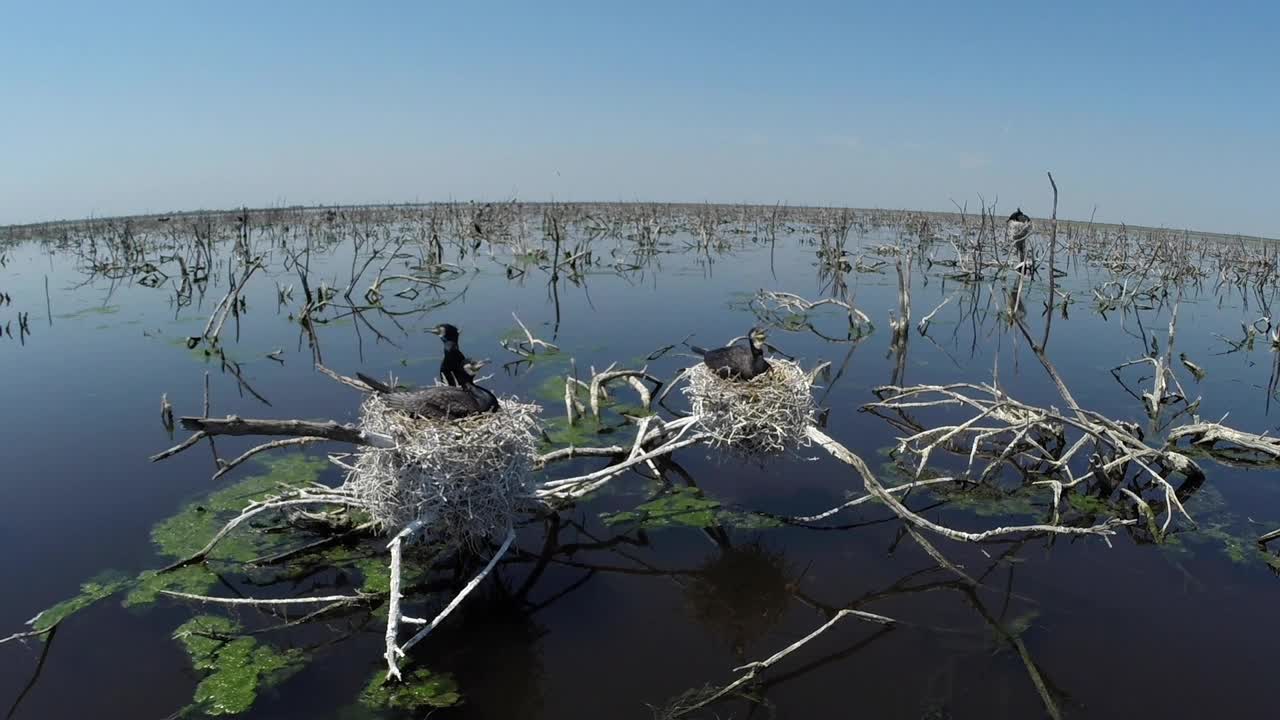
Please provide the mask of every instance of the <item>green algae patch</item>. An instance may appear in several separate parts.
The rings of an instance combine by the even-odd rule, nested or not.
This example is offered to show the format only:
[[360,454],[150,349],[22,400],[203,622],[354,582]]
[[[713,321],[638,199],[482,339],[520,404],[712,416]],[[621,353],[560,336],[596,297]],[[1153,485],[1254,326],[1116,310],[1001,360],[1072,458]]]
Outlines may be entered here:
[[590,416],[584,416],[571,426],[565,417],[552,418],[544,423],[546,434],[550,442],[544,444],[544,450],[558,447],[591,445],[600,442],[601,430],[605,427]]
[[780,522],[769,517],[752,513],[742,513],[725,509],[719,501],[706,497],[699,488],[683,487],[641,504],[629,511],[601,514],[602,521],[609,526],[622,524],[635,525],[647,529],[657,529],[675,527],[687,527],[702,528],[716,526],[728,526],[749,529],[760,529],[781,526]]
[[1007,490],[994,485],[978,484],[951,487],[947,486],[937,486],[928,488],[929,493],[941,500],[946,500],[950,507],[970,512],[981,517],[1022,517],[1037,518],[1043,515],[1047,506],[1052,500],[1052,494],[1043,488],[1023,487]]
[[[176,514],[158,523],[152,530],[151,536],[158,553],[169,559],[185,558],[202,549],[229,520],[239,514],[249,502],[314,483],[328,463],[324,460],[300,454],[291,454],[265,459],[259,463],[265,471],[223,488],[185,506]],[[151,604],[157,601],[162,590],[204,594],[217,584],[217,576],[204,562],[163,573],[151,570],[141,573],[131,584],[122,605],[129,607]],[[208,560],[215,563],[247,562],[270,552],[277,542],[261,533],[244,528],[225,537],[210,553]]]
[[[366,558],[355,563],[353,567],[359,571],[363,578],[360,590],[367,593],[388,593],[390,589],[390,573],[389,558]],[[411,569],[402,565],[402,583],[405,579],[406,571]]]
[[[390,592],[390,558],[385,555],[376,555],[371,557],[363,557],[342,563],[337,562],[327,557],[331,564],[347,566],[359,571],[363,579],[359,591],[368,594],[385,594]],[[401,568],[401,588],[409,588],[426,579],[430,572],[432,565],[447,548],[439,545],[414,546],[407,549]]]
[[[534,393],[535,397],[546,402],[558,402],[563,403],[565,392],[565,375],[550,375],[540,383]],[[587,390],[575,384],[575,394],[584,404],[587,400]]]
[[1183,536],[1187,543],[1193,545],[1206,545],[1217,548],[1227,559],[1236,564],[1243,564],[1258,560],[1273,565],[1274,556],[1257,546],[1256,538],[1230,532],[1230,523],[1216,523],[1202,526],[1199,530],[1187,531]]
[[[200,500],[189,504],[176,514],[156,525],[152,532],[152,540],[161,554],[175,559],[189,556],[204,547],[229,519],[240,513],[247,504],[286,491],[306,486],[316,481],[327,464],[324,460],[300,454],[293,454],[267,459],[262,462],[267,472],[245,478],[237,483],[217,491]],[[210,559],[244,561],[254,559],[264,543],[242,533],[225,538],[210,555]]]
[[101,306],[92,306],[68,313],[62,314],[56,314],[54,317],[61,320],[70,320],[81,319],[95,316],[112,315],[118,314],[122,308],[118,305],[105,305]]
[[119,592],[129,585],[129,579],[112,571],[108,571],[81,585],[79,594],[62,601],[39,613],[31,625],[34,631],[44,631],[53,627],[68,617],[90,606]]
[[628,511],[602,514],[601,518],[606,525],[635,524],[648,529],[654,529],[678,526],[695,527],[708,527],[716,524],[716,511],[722,506],[719,502],[705,497],[701,492],[693,488],[681,488],[672,493],[643,503]]
[[1077,492],[1072,492],[1065,495],[1066,502],[1071,508],[1086,515],[1115,514],[1108,500]]
[[143,606],[154,603],[159,599],[161,591],[182,592],[192,594],[207,594],[218,582],[217,576],[203,564],[193,564],[165,573],[152,570],[145,571],[138,576],[122,602],[123,607]]
[[437,674],[425,669],[420,669],[405,674],[401,682],[387,681],[383,672],[378,672],[362,692],[359,699],[361,704],[372,709],[417,711],[455,706],[461,702],[462,698],[455,680],[450,674]]
[[[223,525],[242,510],[247,503],[279,492],[304,486],[316,481],[327,462],[297,453],[267,459],[260,463],[266,471],[217,491],[198,501],[190,503],[176,514],[157,524],[152,531],[152,540],[161,555],[173,559],[186,557],[203,548]],[[213,572],[202,564],[189,566],[166,573],[148,570],[131,579],[118,572],[108,571],[84,583],[78,594],[41,612],[33,624],[34,629],[43,631],[97,602],[128,590],[122,604],[127,607],[155,603],[161,590],[202,594],[215,586],[217,579]],[[257,557],[272,545],[264,536],[250,533],[238,533],[225,538],[210,555],[211,560],[243,562]]]
[[252,707],[260,688],[270,686],[280,681],[304,660],[302,653],[295,651],[281,651],[271,646],[259,643],[253,637],[234,637],[242,629],[235,621],[219,616],[204,615],[194,617],[176,630],[174,636],[186,649],[194,668],[208,672],[195,689],[192,708],[209,715],[228,715],[241,713]]

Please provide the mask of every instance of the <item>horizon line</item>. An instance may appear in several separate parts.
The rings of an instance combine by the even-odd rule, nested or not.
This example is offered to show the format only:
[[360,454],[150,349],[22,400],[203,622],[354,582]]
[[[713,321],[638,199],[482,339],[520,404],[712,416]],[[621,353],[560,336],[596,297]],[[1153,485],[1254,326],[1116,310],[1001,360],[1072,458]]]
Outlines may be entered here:
[[[788,207],[804,209],[837,209],[867,212],[890,212],[915,213],[940,216],[966,217],[973,214],[954,210],[928,210],[901,208],[862,207],[843,205],[745,202],[674,201],[631,200],[627,201],[575,200],[523,200],[511,198],[504,200],[442,200],[401,202],[313,204],[298,204],[251,207],[207,208],[162,212],[147,212],[57,219],[0,225],[0,230],[10,231],[60,225],[70,225],[94,221],[107,221],[240,212],[257,212],[291,210],[312,211],[326,209],[366,209],[408,207],[425,207],[455,204],[502,204],[517,203],[527,205],[644,205],[743,207]],[[1063,223],[1187,233],[1199,236],[1270,241],[1276,241],[1280,238],[1250,234],[1135,224],[1123,222],[1104,222],[1058,217],[1058,221]],[[1053,218],[1033,216],[1033,219],[1049,222]]]

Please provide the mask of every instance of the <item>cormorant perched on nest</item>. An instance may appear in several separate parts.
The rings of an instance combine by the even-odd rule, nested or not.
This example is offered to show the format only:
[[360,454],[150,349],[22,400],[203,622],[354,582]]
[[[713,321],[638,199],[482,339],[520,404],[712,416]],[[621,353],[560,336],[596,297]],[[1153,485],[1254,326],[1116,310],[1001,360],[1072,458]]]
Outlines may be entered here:
[[441,378],[448,386],[462,386],[465,379],[471,377],[462,370],[468,361],[460,349],[459,344],[460,330],[452,324],[445,323],[436,326],[429,331],[435,334],[440,335],[445,349],[444,358],[441,365]]
[[1026,252],[1025,242],[1031,231],[1032,227],[1031,218],[1017,208],[1014,213],[1010,215],[1006,222],[1006,234],[1008,239],[1012,240],[1019,254],[1020,260],[1025,260]]
[[387,406],[407,414],[429,419],[455,419],[486,412],[495,412],[500,408],[496,395],[487,389],[474,384],[472,375],[485,365],[483,361],[473,361],[454,366],[447,357],[441,368],[441,375],[451,375],[459,381],[459,386],[436,386],[415,390],[398,390],[358,372],[357,377],[374,391],[382,395]]
[[690,344],[690,349],[702,357],[706,366],[721,377],[743,380],[749,380],[768,371],[770,366],[763,356],[763,350],[767,337],[766,330],[760,327],[752,327],[747,336],[749,347],[731,346],[708,350]]

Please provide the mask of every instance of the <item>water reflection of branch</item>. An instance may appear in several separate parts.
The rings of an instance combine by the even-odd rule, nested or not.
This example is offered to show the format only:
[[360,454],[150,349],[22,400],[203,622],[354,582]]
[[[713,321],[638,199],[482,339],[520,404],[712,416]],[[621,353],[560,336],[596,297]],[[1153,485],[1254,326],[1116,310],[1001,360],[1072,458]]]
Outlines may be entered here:
[[243,391],[247,391],[255,398],[267,406],[273,406],[270,402],[253,388],[243,376],[242,370],[239,363],[235,362],[231,362],[226,359],[225,354],[219,353],[222,363],[222,370],[231,374],[236,380],[241,391],[241,397],[243,397]]
[[22,702],[35,686],[40,678],[59,626],[55,623],[47,632],[43,640],[41,652],[35,668],[31,677],[14,701],[6,715],[6,720],[13,718]]
[[754,661],[736,669],[737,671],[746,670],[744,674],[727,685],[692,703],[669,708],[661,717],[667,718],[679,718],[716,702],[754,681],[757,676],[822,634],[846,617],[852,616],[866,621],[883,625],[893,625],[893,619],[871,613],[853,610],[844,609],[837,612],[835,616],[804,637],[761,661]]

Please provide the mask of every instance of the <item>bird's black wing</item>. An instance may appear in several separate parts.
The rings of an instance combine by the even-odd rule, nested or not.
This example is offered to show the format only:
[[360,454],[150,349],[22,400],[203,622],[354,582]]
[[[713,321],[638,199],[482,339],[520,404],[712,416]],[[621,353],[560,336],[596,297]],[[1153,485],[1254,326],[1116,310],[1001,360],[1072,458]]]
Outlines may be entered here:
[[465,389],[449,386],[437,386],[420,390],[391,393],[385,396],[385,402],[389,407],[406,413],[434,419],[450,419],[462,417],[476,413],[479,409],[477,401]]

